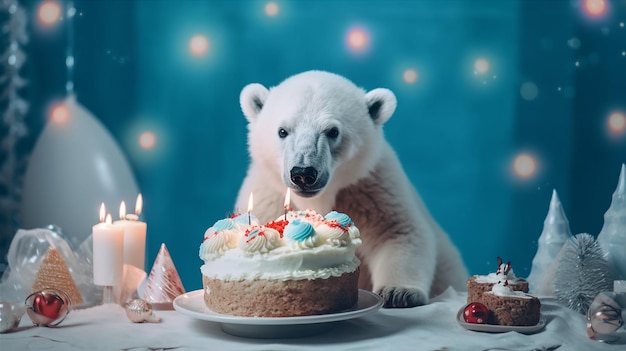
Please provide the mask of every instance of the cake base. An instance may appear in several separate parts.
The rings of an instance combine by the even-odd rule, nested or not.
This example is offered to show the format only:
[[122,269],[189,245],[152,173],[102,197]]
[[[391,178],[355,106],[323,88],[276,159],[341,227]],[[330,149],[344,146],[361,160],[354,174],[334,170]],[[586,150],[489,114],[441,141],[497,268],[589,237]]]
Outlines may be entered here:
[[350,309],[356,305],[358,298],[358,283],[359,269],[351,273],[346,273],[338,277],[332,277],[325,279],[305,280],[260,280],[226,281],[214,279],[203,276],[204,298],[205,305],[216,313],[239,316],[258,317],[281,317],[315,315],[333,313]]
[[525,298],[519,297],[499,296],[489,293],[485,293],[482,297],[482,302],[489,310],[488,324],[511,326],[534,326],[540,321],[540,308],[541,304],[538,298],[531,296]]
[[[495,284],[496,283],[482,283],[476,282],[477,276],[473,276],[468,279],[467,284],[468,292],[467,303],[478,302],[482,302],[483,292],[490,292]],[[523,279],[519,279],[514,283],[509,282],[508,286],[515,291],[520,291],[526,293],[529,291],[529,286],[527,281]]]

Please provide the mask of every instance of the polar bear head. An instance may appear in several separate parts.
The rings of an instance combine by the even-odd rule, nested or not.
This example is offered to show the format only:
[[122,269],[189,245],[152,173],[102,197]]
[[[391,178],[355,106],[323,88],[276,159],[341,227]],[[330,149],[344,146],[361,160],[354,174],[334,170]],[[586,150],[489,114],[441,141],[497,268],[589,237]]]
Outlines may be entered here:
[[382,127],[396,109],[396,98],[390,90],[379,88],[367,92],[341,76],[323,71],[308,71],[290,77],[277,86],[268,89],[262,85],[255,83],[245,86],[240,95],[241,108],[248,121],[248,144],[253,166],[263,168],[269,185],[273,182],[288,187],[300,197],[310,198],[329,191],[337,191],[368,175],[377,164],[384,141]]

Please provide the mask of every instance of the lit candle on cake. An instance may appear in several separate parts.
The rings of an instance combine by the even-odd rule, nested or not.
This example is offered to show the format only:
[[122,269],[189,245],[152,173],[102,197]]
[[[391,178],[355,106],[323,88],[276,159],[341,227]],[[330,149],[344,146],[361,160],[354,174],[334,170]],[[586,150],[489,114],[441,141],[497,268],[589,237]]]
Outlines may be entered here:
[[141,213],[143,204],[142,195],[139,194],[136,201],[135,210],[135,214],[126,214],[126,208],[124,200],[121,202],[119,215],[120,219],[113,224],[124,227],[124,264],[128,264],[144,270],[145,264],[145,247],[146,241],[147,223],[139,220],[139,214]]
[[287,213],[289,209],[290,201],[290,188],[288,188],[286,194],[284,204],[284,220],[287,220]]
[[249,199],[247,213],[248,215],[249,225],[251,225],[251,212],[253,208],[253,193],[251,192]]
[[92,230],[93,252],[93,270],[94,284],[102,286],[115,286],[122,282],[123,268],[123,259],[124,253],[123,249],[124,239],[124,231],[122,227],[112,224],[111,214],[107,214],[105,220],[105,207],[103,202],[100,208],[100,223],[93,226]]

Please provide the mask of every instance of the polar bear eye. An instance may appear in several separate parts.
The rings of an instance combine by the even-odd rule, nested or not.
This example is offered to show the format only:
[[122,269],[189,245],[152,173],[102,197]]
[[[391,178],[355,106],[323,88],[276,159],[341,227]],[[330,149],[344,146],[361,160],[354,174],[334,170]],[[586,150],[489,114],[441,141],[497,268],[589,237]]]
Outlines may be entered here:
[[333,139],[338,137],[339,133],[339,132],[338,128],[334,127],[330,129],[326,132],[327,137]]
[[288,132],[283,128],[280,128],[278,132],[278,134],[280,138],[284,138],[288,136]]

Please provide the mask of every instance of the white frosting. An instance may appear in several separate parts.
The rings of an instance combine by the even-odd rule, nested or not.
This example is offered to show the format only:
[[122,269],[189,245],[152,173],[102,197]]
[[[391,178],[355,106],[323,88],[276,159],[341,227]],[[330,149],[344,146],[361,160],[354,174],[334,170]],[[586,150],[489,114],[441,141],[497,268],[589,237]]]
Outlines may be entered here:
[[532,297],[525,293],[520,291],[516,291],[512,290],[509,286],[504,285],[502,282],[499,282],[493,286],[491,292],[486,292],[498,296],[514,297],[521,298],[530,298]]
[[348,227],[348,230],[349,236],[352,240],[357,239],[361,238],[360,237],[360,232],[358,228],[354,225],[352,225]]
[[[235,227],[216,231],[212,228],[221,226],[216,224],[205,233],[205,241],[201,244],[199,254],[204,263],[201,267],[202,275],[210,278],[224,280],[255,280],[259,279],[276,280],[293,280],[327,278],[353,272],[359,267],[360,262],[354,253],[361,244],[359,229],[352,223],[347,228],[338,226],[336,221],[326,221],[324,217],[310,210],[287,213],[287,221],[293,221],[289,235],[282,235],[273,228],[257,225],[244,225],[239,222]],[[280,216],[275,222],[283,221],[285,216]],[[309,224],[295,225],[304,222]]]
[[227,251],[236,247],[238,242],[237,236],[238,232],[238,228],[216,232],[210,228],[205,232],[205,240],[200,247],[200,251],[199,253],[200,257],[215,258],[221,256]]
[[283,245],[279,232],[271,228],[267,228],[259,226],[253,226],[246,231],[243,240],[240,240],[239,247],[243,252],[252,257],[256,253],[267,253],[276,248]]
[[315,226],[315,231],[322,240],[327,243],[333,246],[345,246],[350,239],[349,230],[338,225],[330,225],[322,221],[316,228]]
[[310,249],[316,247],[320,242],[319,236],[317,235],[313,235],[302,241],[298,241],[286,239],[286,240],[292,248],[297,249]]
[[[243,256],[234,250],[229,251],[219,259],[205,262],[201,269],[203,275],[210,278],[224,280],[270,280],[291,280],[327,278],[355,271],[361,262],[354,254],[356,247],[339,248],[323,246],[308,250],[294,250],[289,246],[284,246],[271,251],[269,254],[261,254],[250,257]],[[346,257],[353,257],[347,261]]]

